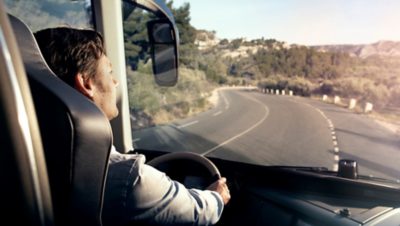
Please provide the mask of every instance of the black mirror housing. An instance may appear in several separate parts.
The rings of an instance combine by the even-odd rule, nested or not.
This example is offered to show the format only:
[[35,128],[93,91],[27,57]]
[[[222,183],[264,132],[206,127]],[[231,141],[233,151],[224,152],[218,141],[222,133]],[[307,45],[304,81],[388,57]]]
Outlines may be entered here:
[[147,24],[149,39],[151,50],[151,57],[152,61],[153,71],[155,78],[156,83],[161,86],[173,86],[177,83],[178,75],[178,48],[179,38],[178,31],[175,25],[171,23],[168,19],[158,19],[147,22]]

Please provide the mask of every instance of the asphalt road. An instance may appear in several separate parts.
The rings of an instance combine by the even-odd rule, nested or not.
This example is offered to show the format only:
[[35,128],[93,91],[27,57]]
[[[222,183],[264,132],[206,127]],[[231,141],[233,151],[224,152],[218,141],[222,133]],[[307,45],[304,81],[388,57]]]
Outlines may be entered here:
[[219,91],[219,101],[216,107],[210,110],[189,118],[166,125],[161,125],[134,132],[134,138],[135,146],[142,149],[163,150],[171,152],[190,151],[214,157],[264,165],[321,166],[336,170],[339,159],[353,159],[358,161],[360,174],[370,175],[393,179],[400,179],[400,138],[365,115],[357,114],[346,109],[307,98],[271,95],[260,93],[255,91],[226,89]]

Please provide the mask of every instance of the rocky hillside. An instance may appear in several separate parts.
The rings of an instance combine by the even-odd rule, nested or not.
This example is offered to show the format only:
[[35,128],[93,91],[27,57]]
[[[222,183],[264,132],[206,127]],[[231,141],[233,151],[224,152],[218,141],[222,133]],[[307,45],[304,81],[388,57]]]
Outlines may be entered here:
[[362,58],[366,58],[372,56],[398,57],[400,57],[400,42],[390,41],[380,41],[375,43],[363,45],[331,45],[313,46],[310,47],[315,48],[319,51],[328,52],[344,52],[348,53],[352,56],[357,56]]
[[216,37],[215,32],[203,30],[197,30],[195,43],[201,51],[202,50],[210,48],[211,48],[219,44],[220,42],[220,40]]
[[[288,44],[281,42],[282,45],[276,45],[270,46],[260,45],[253,41],[247,41],[246,39],[242,39],[244,44],[239,46],[238,48],[232,48],[231,43],[232,45],[233,40],[222,40],[218,38],[214,32],[203,30],[198,30],[197,33],[196,44],[200,50],[206,50],[212,48],[218,48],[221,52],[223,56],[228,56],[233,58],[238,57],[246,57],[250,53],[254,53],[261,48],[265,49],[272,48],[290,48]],[[362,58],[366,58],[372,56],[400,57],[400,42],[392,41],[380,41],[375,43],[370,44],[358,45],[331,45],[309,46],[310,48],[314,48],[318,51],[325,52],[342,52],[349,53],[350,56],[356,56]]]
[[199,50],[208,50],[212,49],[214,50],[218,49],[219,53],[224,57],[229,57],[233,58],[242,57],[246,57],[251,54],[255,54],[259,49],[274,49],[291,48],[287,43],[281,42],[275,40],[271,42],[271,45],[265,45],[265,43],[260,44],[259,40],[252,40],[250,41],[245,38],[240,38],[232,40],[223,39],[219,39],[213,31],[197,30],[196,39],[195,44],[198,46]]

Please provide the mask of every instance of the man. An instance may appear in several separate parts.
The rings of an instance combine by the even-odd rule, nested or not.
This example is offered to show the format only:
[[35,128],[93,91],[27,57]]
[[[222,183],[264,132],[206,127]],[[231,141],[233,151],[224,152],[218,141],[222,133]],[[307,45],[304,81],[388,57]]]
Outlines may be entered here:
[[[165,174],[150,166],[145,164],[145,157],[141,155],[131,155],[121,154],[112,149],[105,193],[103,216],[105,224],[119,225],[131,222],[151,224],[176,225],[180,224],[199,225],[215,224],[219,219],[222,213],[223,207],[230,199],[229,189],[226,184],[226,179],[222,178],[210,185],[207,190],[187,189],[181,184],[168,178]],[[63,27],[42,30],[34,34],[39,46],[46,61],[55,74],[68,84],[94,102],[104,113],[109,120],[115,118],[118,114],[116,103],[116,89],[118,82],[113,76],[112,67],[110,62],[105,54],[101,35],[91,30],[83,30]]]

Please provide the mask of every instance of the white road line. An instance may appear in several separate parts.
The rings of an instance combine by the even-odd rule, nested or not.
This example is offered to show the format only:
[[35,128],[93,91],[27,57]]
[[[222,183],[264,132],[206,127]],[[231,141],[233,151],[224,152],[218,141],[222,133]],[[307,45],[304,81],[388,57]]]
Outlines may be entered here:
[[339,156],[338,155],[334,155],[334,159],[335,161],[339,161]]
[[142,139],[138,138],[135,138],[137,139],[133,139],[133,141],[134,143],[140,141]]
[[249,132],[264,122],[267,118],[269,114],[269,110],[267,106],[265,104],[258,100],[253,98],[248,97],[242,94],[239,95],[242,95],[244,97],[256,102],[257,102],[264,106],[265,113],[261,120],[260,120],[252,126],[244,131],[234,136],[227,140],[208,150],[202,153],[201,155],[205,156],[206,155],[229,143],[242,136]]
[[[314,109],[320,113],[322,117],[326,119],[328,126],[328,127],[331,131],[332,139],[334,150],[335,155],[334,156],[334,161],[337,162],[339,161],[339,153],[338,140],[336,134],[334,125],[331,119],[329,119],[323,111],[316,107],[315,107],[308,103],[302,103]],[[338,169],[338,164],[336,163],[334,164],[333,165],[333,171],[337,171]]]
[[177,128],[180,128],[178,129],[190,126],[198,123],[200,121],[195,120],[197,121],[193,121],[182,125],[177,126]]
[[224,92],[220,92],[221,95],[224,101],[225,105],[225,110],[228,110],[230,106],[230,103],[229,102],[223,93]]
[[339,148],[338,147],[334,147],[334,152],[337,153],[339,152]]
[[215,113],[214,112],[213,116],[217,116],[221,114],[222,112],[223,111],[219,111]]

